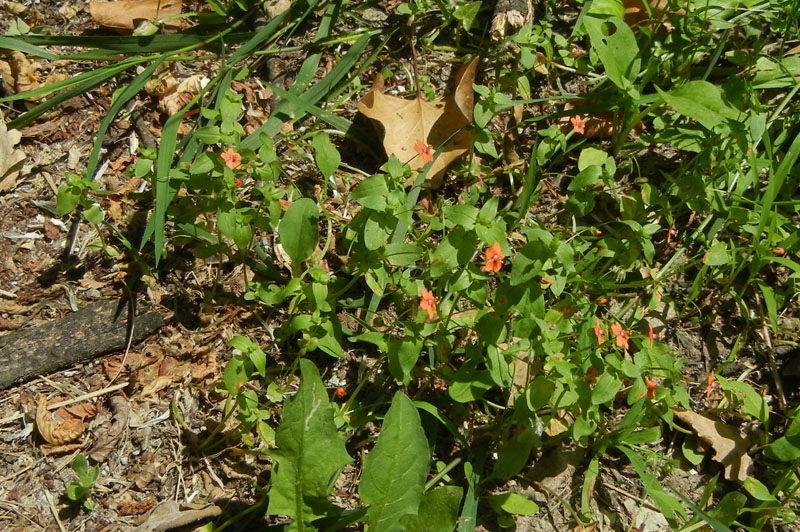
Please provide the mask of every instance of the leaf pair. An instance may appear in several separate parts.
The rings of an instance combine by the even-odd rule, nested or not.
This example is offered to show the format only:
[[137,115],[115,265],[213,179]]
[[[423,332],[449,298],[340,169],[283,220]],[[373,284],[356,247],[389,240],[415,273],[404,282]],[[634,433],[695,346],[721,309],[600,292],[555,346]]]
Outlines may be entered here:
[[[336,428],[333,411],[317,369],[310,361],[300,360],[302,384],[297,394],[286,402],[281,423],[274,436],[278,449],[270,453],[274,463],[268,515],[287,515],[294,518],[288,530],[313,530],[312,520],[340,513],[328,499],[339,473],[351,460],[345,448],[345,438]],[[374,447],[365,460],[359,487],[362,502],[369,506],[366,511],[367,531],[410,530],[448,531],[454,528],[461,496],[461,488],[447,486],[425,493],[425,481],[429,467],[430,453],[416,407],[403,392],[398,390],[384,419],[381,432]]]

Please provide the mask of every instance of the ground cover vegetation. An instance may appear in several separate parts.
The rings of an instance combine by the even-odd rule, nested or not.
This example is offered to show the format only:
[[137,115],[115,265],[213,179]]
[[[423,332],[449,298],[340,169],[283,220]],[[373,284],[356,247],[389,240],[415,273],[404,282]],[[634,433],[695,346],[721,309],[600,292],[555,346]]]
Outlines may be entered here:
[[[506,12],[501,3],[448,0],[393,2],[300,1],[266,18],[259,2],[212,0],[177,18],[185,23],[177,33],[162,32],[174,18],[148,20],[133,37],[46,35],[13,23],[0,48],[49,60],[98,61],[96,68],[52,84],[0,98],[8,129],[28,128],[62,101],[108,83],[116,87],[83,172],[64,176],[55,207],[59,215],[78,215],[98,230],[94,251],[119,265],[122,284],[130,300],[172,275],[185,255],[213,264],[216,276],[201,296],[203,312],[233,305],[250,316],[229,341],[226,362],[208,391],[220,404],[184,451],[197,458],[234,452],[257,457],[269,466],[255,487],[261,498],[251,509],[207,524],[203,530],[235,529],[256,512],[291,530],[536,530],[536,517],[557,507],[573,530],[642,530],[639,512],[649,508],[672,530],[789,530],[797,516],[800,417],[790,355],[797,352],[800,221],[798,191],[800,52],[797,3],[774,0],[703,0],[698,2],[542,1],[516,26],[492,27]],[[126,192],[130,207],[142,214],[121,222],[109,215],[101,176],[105,133],[169,64],[202,62],[203,79],[167,114],[157,145],[142,147],[126,172],[143,186]],[[274,95],[270,114],[252,122],[253,97],[241,89],[273,56],[301,51],[291,84],[263,82]],[[91,513],[97,470],[80,454],[68,496]],[[635,494],[633,510],[608,502],[613,479]],[[690,469],[704,478],[700,491],[689,493],[669,475]],[[708,348],[689,350],[686,330],[700,330]],[[537,471],[547,461],[564,462],[569,476]],[[180,401],[172,401],[172,419],[183,425]],[[41,96],[26,109],[13,104]]]

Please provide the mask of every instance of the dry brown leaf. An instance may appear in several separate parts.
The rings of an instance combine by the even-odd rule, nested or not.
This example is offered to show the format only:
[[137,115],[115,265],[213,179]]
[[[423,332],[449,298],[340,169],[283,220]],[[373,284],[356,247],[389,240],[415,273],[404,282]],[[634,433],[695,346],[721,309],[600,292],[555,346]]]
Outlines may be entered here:
[[750,444],[749,440],[741,436],[737,428],[727,424],[719,419],[703,415],[690,411],[673,411],[676,418],[690,426],[695,431],[702,441],[711,446],[714,451],[713,459],[723,465],[726,479],[743,482],[750,473],[753,463],[747,452]]
[[182,527],[219,516],[223,512],[221,508],[215,505],[189,504],[180,504],[170,499],[161,503],[150,511],[142,520],[141,524],[132,530],[135,532],[160,532]]
[[73,416],[64,410],[59,408],[59,413],[64,414],[64,417],[47,411],[48,401],[44,395],[40,395],[38,400],[36,416],[36,425],[39,432],[48,443],[53,445],[60,446],[74,441],[80,437],[84,430],[84,425],[81,418]]
[[21,133],[15,129],[8,130],[4,121],[0,120],[0,193],[10,190],[16,186],[17,179],[22,167],[22,162],[26,156],[23,151],[15,148],[21,139]]
[[93,402],[84,402],[63,407],[56,410],[55,414],[60,417],[64,417],[65,414],[73,416],[83,420],[96,416],[99,411],[99,407],[97,403]]
[[23,53],[19,51],[6,52],[11,72],[14,82],[14,89],[16,93],[26,92],[41,87],[36,72],[38,67],[35,63],[31,63]]
[[176,114],[181,109],[198,94],[209,81],[205,76],[198,75],[194,75],[180,82],[171,77],[167,90],[160,95],[160,100],[158,103],[158,109],[169,116]]
[[439,186],[446,168],[459,157],[467,153],[472,141],[470,133],[462,128],[472,122],[474,93],[472,87],[475,77],[479,57],[475,57],[464,69],[456,81],[456,88],[450,96],[430,102],[419,98],[409,100],[384,94],[381,90],[384,83],[382,76],[378,75],[372,88],[359,103],[359,111],[372,120],[379,132],[387,155],[394,154],[400,161],[409,163],[413,170],[418,170],[425,164],[421,155],[414,150],[417,142],[432,146],[434,152],[454,133],[461,130],[434,161],[427,177],[431,186],[435,188]]
[[89,5],[92,18],[101,26],[122,30],[133,30],[140,21],[156,18],[164,19],[165,18],[181,14],[181,0],[120,0],[113,2],[107,2],[91,1]]
[[105,462],[110,454],[116,447],[118,441],[128,425],[130,410],[128,402],[124,397],[117,395],[110,398],[110,408],[113,413],[113,417],[111,423],[103,426],[98,432],[97,439],[91,449],[89,455],[91,459],[97,462]]

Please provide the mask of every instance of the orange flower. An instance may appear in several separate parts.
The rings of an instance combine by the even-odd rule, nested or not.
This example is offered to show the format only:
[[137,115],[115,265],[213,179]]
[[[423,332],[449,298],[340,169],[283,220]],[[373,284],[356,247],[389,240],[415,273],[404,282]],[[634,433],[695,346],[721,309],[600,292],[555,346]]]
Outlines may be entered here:
[[648,323],[650,343],[650,347],[653,347],[654,343],[654,341],[657,337],[658,336],[654,333],[652,325]]
[[574,132],[580,134],[584,134],[585,130],[585,124],[582,120],[581,115],[576,115],[570,119],[571,124],[572,122]]
[[542,284],[546,285],[550,285],[552,282],[551,280],[544,278],[542,278],[541,281]]
[[786,251],[782,248],[778,247],[773,250],[773,252],[776,254],[781,256],[785,255]]
[[604,342],[604,331],[598,318],[596,318],[596,324],[594,328],[594,332],[597,338],[598,344],[599,345],[603,344]]
[[242,186],[242,182],[241,179],[237,178],[236,177],[235,182],[237,187],[241,187]]
[[428,290],[423,288],[420,293],[421,297],[420,308],[427,311],[430,319],[434,318],[436,309],[437,301],[435,297],[432,292]]
[[656,382],[652,381],[649,376],[645,376],[645,381],[647,388],[647,397],[651,400],[655,398],[656,390],[658,386]]
[[342,387],[338,387],[335,392],[338,397],[343,397],[345,394],[346,393],[344,388]]
[[499,242],[495,242],[491,247],[486,248],[485,252],[486,262],[485,266],[482,269],[487,272],[499,272],[502,266],[502,261],[504,258]]
[[422,156],[423,163],[427,163],[433,161],[433,149],[431,145],[424,144],[421,140],[417,140],[416,144],[414,148],[416,152]]
[[628,351],[629,346],[628,342],[629,338],[628,332],[617,322],[612,325],[611,329],[616,338],[616,345]]
[[236,152],[231,148],[229,147],[227,151],[221,154],[222,159],[226,162],[226,166],[233,169],[237,168],[241,163],[242,158],[240,154]]
[[707,381],[707,388],[706,393],[707,399],[710,398],[712,390],[719,386],[715,379],[715,375],[713,369],[708,376]]
[[601,297],[597,302],[598,305],[602,305],[607,303],[608,301],[608,299],[604,297]]

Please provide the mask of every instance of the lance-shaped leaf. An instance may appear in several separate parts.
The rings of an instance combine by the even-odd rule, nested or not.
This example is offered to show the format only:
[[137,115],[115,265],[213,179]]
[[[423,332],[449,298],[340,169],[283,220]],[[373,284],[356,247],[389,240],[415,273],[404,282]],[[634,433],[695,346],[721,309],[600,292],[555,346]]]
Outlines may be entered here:
[[404,517],[401,522],[408,531],[426,530],[428,532],[451,532],[455,529],[463,491],[462,487],[454,486],[442,486],[424,494],[418,514]]
[[410,399],[402,392],[398,390],[393,399],[392,404],[384,419],[383,425],[375,446],[365,460],[359,491],[362,502],[370,506],[368,512],[368,532],[376,532],[392,530],[403,530],[398,525],[400,518],[406,515],[417,513],[423,496],[425,478],[428,470],[430,456],[426,438],[422,429],[418,412]]
[[384,94],[382,90],[384,83],[383,77],[379,74],[376,78],[372,88],[359,103],[359,111],[372,120],[382,137],[383,146],[388,156],[394,154],[401,162],[408,162],[413,170],[419,170],[425,163],[421,153],[415,151],[418,141],[436,151],[455,133],[461,130],[449,143],[433,162],[428,174],[432,186],[438,186],[446,169],[453,161],[467,152],[472,142],[470,132],[461,129],[472,122],[474,93],[472,89],[479,57],[475,57],[457,77],[455,91],[444,99],[426,101],[419,97],[410,100]]
[[289,529],[301,531],[312,530],[311,521],[326,514],[332,506],[327,498],[340,471],[351,459],[345,449],[345,438],[337,430],[334,421],[334,414],[317,369],[310,361],[300,360],[302,380],[301,387],[295,396],[287,401],[282,416],[282,421],[276,432],[275,439],[278,449],[270,453],[273,462],[272,481],[268,511],[269,515],[287,515],[294,519]]

